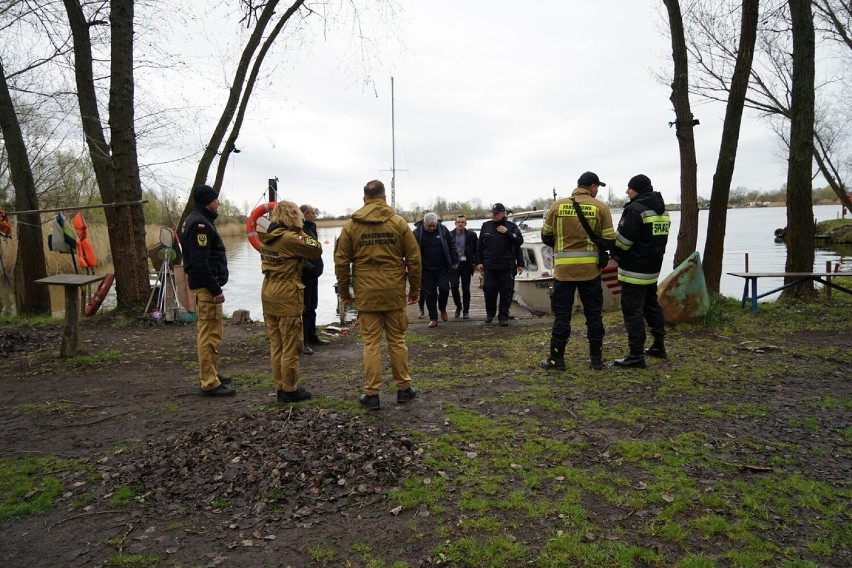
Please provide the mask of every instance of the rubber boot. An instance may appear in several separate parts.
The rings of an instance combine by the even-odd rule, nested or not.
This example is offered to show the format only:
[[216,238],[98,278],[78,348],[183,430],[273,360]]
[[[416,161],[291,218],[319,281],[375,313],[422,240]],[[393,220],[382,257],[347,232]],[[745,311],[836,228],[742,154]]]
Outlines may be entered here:
[[592,369],[599,370],[603,370],[602,351],[602,340],[590,340],[589,343],[590,357],[590,361]]
[[540,362],[540,366],[544,369],[562,371],[566,369],[564,360],[565,342],[560,341],[552,338],[550,345],[550,356],[546,359]]
[[663,338],[655,338],[651,347],[645,349],[644,352],[646,355],[658,358],[665,359],[667,358],[667,353],[665,347]]

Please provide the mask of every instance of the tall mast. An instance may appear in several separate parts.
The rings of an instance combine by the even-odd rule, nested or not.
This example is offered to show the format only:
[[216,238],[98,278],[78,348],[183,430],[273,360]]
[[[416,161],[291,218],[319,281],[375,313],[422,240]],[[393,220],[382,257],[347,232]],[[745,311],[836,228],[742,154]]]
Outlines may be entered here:
[[395,212],[395,171],[396,173],[395,164],[395,124],[394,101],[394,79],[391,75],[391,99],[392,121],[392,164],[391,195],[391,205]]

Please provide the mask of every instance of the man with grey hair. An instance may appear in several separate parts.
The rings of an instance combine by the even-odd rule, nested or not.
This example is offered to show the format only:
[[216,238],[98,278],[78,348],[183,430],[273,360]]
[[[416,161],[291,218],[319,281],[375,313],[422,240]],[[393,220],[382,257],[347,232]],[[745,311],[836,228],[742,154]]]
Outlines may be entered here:
[[414,235],[419,243],[422,266],[422,292],[425,297],[425,304],[428,310],[430,322],[428,327],[435,328],[437,324],[439,310],[442,321],[446,322],[448,318],[446,310],[449,294],[449,275],[451,269],[456,269],[458,265],[458,255],[448,229],[443,224],[439,223],[438,215],[434,212],[429,212],[424,215],[422,224],[415,228]]

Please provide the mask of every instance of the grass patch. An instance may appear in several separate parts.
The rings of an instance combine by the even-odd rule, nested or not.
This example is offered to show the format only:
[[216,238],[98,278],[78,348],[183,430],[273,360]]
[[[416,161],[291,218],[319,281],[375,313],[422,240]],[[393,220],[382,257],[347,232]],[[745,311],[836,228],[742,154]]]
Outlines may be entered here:
[[56,474],[78,471],[85,473],[89,470],[78,462],[51,457],[22,457],[0,459],[0,520],[16,518],[46,513],[54,506],[55,500],[61,496],[64,486]]

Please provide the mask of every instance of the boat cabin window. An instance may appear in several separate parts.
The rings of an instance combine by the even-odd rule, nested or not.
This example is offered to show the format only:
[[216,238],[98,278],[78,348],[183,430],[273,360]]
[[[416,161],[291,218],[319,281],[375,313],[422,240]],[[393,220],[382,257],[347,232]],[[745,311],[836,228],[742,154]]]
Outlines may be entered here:
[[525,264],[526,270],[535,272],[539,270],[537,259],[533,249],[529,248],[522,248]]

